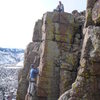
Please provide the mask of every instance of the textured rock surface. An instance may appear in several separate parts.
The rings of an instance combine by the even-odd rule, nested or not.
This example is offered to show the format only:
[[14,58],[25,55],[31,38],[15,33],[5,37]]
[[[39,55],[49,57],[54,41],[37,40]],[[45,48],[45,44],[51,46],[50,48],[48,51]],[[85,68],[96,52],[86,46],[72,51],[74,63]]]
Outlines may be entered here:
[[[19,80],[19,85],[17,93],[17,100],[24,100],[25,95],[27,90],[28,84],[28,79],[27,79],[30,67],[29,69],[29,67],[31,63],[35,63],[36,66],[39,66],[41,72],[41,76],[38,77],[37,82],[37,92],[34,99],[32,100],[57,100],[59,96],[67,90],[71,88],[71,85],[75,80],[77,72],[77,67],[79,66],[80,52],[82,41],[82,28],[81,28],[84,22],[84,15],[78,15],[79,19],[78,19],[74,16],[72,14],[66,13],[48,12],[43,16],[42,21],[40,20],[37,21],[34,30],[32,42],[28,46],[25,53],[24,67],[22,71],[21,72]],[[82,20],[82,21],[80,20],[81,18]]]
[[86,17],[85,27],[89,27],[87,26],[92,25],[100,26],[100,0],[87,0],[87,4]]
[[85,30],[87,30],[85,36],[83,44],[83,47],[81,56],[80,65],[78,73],[78,75],[75,81],[72,85],[72,89],[69,92],[69,98],[67,97],[68,93],[68,91],[58,100],[71,100],[69,99],[74,100],[72,99],[77,100],[99,100],[100,96],[100,86],[99,88],[100,84],[100,67],[99,65],[100,61],[99,57],[100,49],[99,42],[100,44],[100,39],[99,35],[100,31],[100,27],[90,26]]
[[[72,31],[74,30],[72,24],[74,24],[74,19],[72,15],[65,14],[64,16],[64,14],[60,15],[57,13],[47,13],[46,15],[45,13],[46,19],[46,24],[48,25],[44,25],[45,29],[44,34],[46,34],[45,43],[45,48],[44,53],[42,59],[43,57],[43,60],[44,64],[41,64],[43,69],[42,68],[43,78],[41,77],[40,76],[39,86],[40,84],[43,88],[43,84],[44,84],[44,88],[46,92],[48,95],[48,96],[52,97],[52,100],[55,96],[56,98],[57,99],[59,95],[59,91],[58,88],[59,90],[60,74],[60,66],[62,63],[63,62],[62,59],[67,59],[66,56],[64,58],[64,54],[65,54],[67,53],[63,50],[62,49],[62,43],[66,48],[67,44],[66,46],[67,43],[71,44],[72,38],[75,33]],[[68,50],[72,47],[71,46],[67,46]],[[69,22],[70,19],[73,22]],[[46,79],[45,80],[46,82],[44,82],[44,78]],[[61,18],[64,17],[65,17],[65,19]],[[72,30],[68,29],[71,28]],[[66,16],[68,15],[68,17]],[[70,35],[70,39],[69,37]],[[46,77],[48,78],[46,78],[44,77]],[[64,21],[65,20],[67,21]],[[66,25],[63,25],[64,24]],[[41,96],[41,93],[40,94]]]
[[24,62],[24,67],[20,73],[19,84],[17,92],[17,100],[24,100],[27,90],[28,85],[28,81],[29,79],[28,78],[29,74],[28,74],[30,69],[30,65],[33,63],[36,65],[34,66],[39,66],[40,58],[39,54],[40,52],[40,44],[42,43],[38,42],[33,42],[29,43],[29,45],[27,47],[25,51]]
[[94,23],[92,19],[92,11],[94,4],[96,1],[97,0],[87,0],[87,4],[86,17],[85,27],[87,27],[89,25],[93,25]]
[[100,0],[88,0],[87,9],[88,12],[88,10],[92,11],[92,13],[88,16],[89,13],[87,12],[86,21],[85,25],[86,24],[87,24],[87,28],[84,28],[84,36],[85,34],[84,38],[82,50],[80,62],[80,68],[79,66],[78,71],[77,78],[74,80],[76,81],[72,84],[72,88],[64,93],[59,99],[60,100],[99,100],[100,98],[100,58],[99,60],[100,56],[100,26],[99,22],[100,22],[98,19],[99,19],[100,11],[99,13],[100,7],[99,8],[100,4]]
[[94,22],[96,25],[100,25],[100,0],[97,0],[97,2],[95,2],[95,4],[92,10],[92,18]]
[[79,58],[80,48],[79,49],[81,38],[81,33],[77,32],[79,31],[79,23],[75,23],[74,15],[73,17],[71,14],[65,13],[60,13],[62,14],[56,13],[52,13],[48,12],[50,13],[46,13],[43,18],[43,33],[41,34],[45,34],[44,45],[44,51],[41,57],[40,65],[40,69],[42,69],[42,75],[43,76],[39,77],[38,83],[39,87],[42,87],[45,92],[43,94],[43,90],[42,93],[40,88],[38,91],[38,96],[43,97],[47,96],[47,100],[57,100],[60,94],[64,93],[67,90],[71,87],[71,85],[75,79],[76,74],[78,65]]

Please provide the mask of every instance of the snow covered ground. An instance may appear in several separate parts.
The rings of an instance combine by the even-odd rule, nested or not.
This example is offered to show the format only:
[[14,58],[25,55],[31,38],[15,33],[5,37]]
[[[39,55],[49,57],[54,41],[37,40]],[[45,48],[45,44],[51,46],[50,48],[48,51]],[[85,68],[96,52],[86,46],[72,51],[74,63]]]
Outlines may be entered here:
[[21,65],[20,67],[13,64],[14,65],[9,64],[5,65],[7,64],[3,65],[0,65],[0,100],[3,100],[4,97],[4,100],[8,100],[7,99],[8,96],[12,96],[13,99],[11,100],[16,100],[16,95],[18,84],[18,74],[19,70],[23,67]]
[[16,100],[16,95],[18,84],[18,74],[19,70],[23,67],[24,54],[24,50],[23,49],[19,49],[13,48],[15,49],[7,48],[1,48],[0,46],[0,100],[8,100],[7,98],[8,96],[12,97],[12,100]]

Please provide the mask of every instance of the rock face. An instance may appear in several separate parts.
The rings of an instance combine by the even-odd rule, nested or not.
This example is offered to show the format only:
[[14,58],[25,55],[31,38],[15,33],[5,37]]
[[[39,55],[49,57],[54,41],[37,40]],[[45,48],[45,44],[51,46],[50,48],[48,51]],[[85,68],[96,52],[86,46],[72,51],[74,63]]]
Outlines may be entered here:
[[77,19],[74,14],[64,13],[50,12],[48,12],[44,14],[42,20],[38,20],[35,25],[32,41],[27,47],[25,52],[24,63],[24,67],[22,71],[20,72],[19,81],[19,85],[17,93],[17,100],[24,100],[27,91],[28,85],[28,75],[30,68],[30,64],[34,62],[35,66],[39,66],[39,68],[41,72],[41,76],[38,77],[37,82],[37,92],[33,98],[31,99],[34,100],[57,100],[61,94],[70,89],[71,87],[71,85],[75,80],[77,73],[77,69],[79,65],[80,54],[82,42],[82,29],[84,22],[85,18],[84,15],[80,14],[79,14]]
[[87,12],[86,17],[85,27],[88,27],[90,25],[96,25],[100,26],[100,0],[87,0],[87,7],[86,14]]
[[[79,24],[77,23],[75,23],[74,16],[71,16],[73,15],[67,13],[63,13],[59,14],[60,13],[53,13],[49,12],[45,14],[44,15],[43,19],[42,34],[44,39],[43,40],[42,45],[41,43],[43,50],[42,48],[42,53],[40,59],[40,66],[39,66],[42,73],[41,77],[38,78],[38,85],[40,88],[39,87],[38,90],[38,95],[40,98],[39,100],[43,97],[46,99],[44,100],[57,100],[57,99],[59,96],[61,94],[71,87],[71,85],[75,79],[77,69],[78,65],[78,57],[80,50],[78,50],[80,45],[80,40],[81,34],[78,33]],[[42,87],[42,90],[41,88]]]
[[100,42],[100,0],[88,0],[86,16],[86,19],[84,31],[84,39],[83,43],[81,56],[80,63],[80,67],[78,69],[78,73],[74,83],[72,84],[72,88],[64,93],[59,99],[60,100],[100,100],[100,44],[99,46]]
[[93,20],[95,24],[100,26],[100,0],[97,1],[97,3],[96,1],[92,10],[92,20]]

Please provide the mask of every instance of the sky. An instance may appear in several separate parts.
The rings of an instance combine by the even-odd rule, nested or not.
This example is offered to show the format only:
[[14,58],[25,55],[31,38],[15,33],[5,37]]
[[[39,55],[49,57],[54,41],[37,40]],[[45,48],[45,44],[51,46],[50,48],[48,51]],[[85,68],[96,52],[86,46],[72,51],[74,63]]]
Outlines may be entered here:
[[[0,47],[11,48],[21,48],[25,49],[28,44],[32,41],[33,31],[35,23],[38,19],[42,19],[43,14],[47,12],[48,11],[53,11],[57,6],[59,2],[59,0],[0,0]],[[70,13],[74,10],[82,11],[86,9],[86,6],[87,0],[61,0],[61,1],[64,5],[65,12],[69,12]]]

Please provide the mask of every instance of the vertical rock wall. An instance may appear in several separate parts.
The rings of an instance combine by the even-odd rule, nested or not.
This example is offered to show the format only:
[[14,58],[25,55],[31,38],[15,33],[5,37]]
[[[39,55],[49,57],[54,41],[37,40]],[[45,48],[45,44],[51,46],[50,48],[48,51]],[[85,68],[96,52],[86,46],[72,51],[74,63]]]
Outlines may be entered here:
[[[74,16],[68,13],[51,13],[49,12],[45,14],[43,18],[42,35],[45,36],[44,43],[44,52],[41,57],[42,58],[40,62],[40,69],[42,69],[42,75],[43,76],[39,77],[38,83],[39,87],[43,87],[42,88],[42,93],[40,88],[38,91],[38,96],[42,97],[47,97],[47,100],[57,100],[60,94],[64,93],[64,92],[70,88],[71,88],[71,85],[75,79],[79,62],[80,52],[82,37],[81,38],[82,33],[80,33],[79,28],[80,26],[79,21],[74,18]],[[43,92],[44,89],[45,92]],[[82,23],[81,24],[82,26]],[[43,35],[44,34],[46,35]]]
[[45,34],[44,45],[44,51],[41,57],[42,58],[40,63],[40,67],[42,74],[41,78],[40,76],[38,82],[39,87],[42,87],[45,92],[44,92],[40,89],[42,88],[38,89],[38,96],[42,97],[46,96],[48,100],[57,100],[57,99],[61,93],[62,93],[66,90],[70,88],[71,84],[75,79],[77,66],[78,62],[78,54],[79,52],[75,49],[79,49],[78,48],[80,44],[80,39],[78,42],[78,40],[76,41],[77,43],[74,42],[75,37],[78,27],[78,25],[74,23],[74,18],[71,14],[65,13],[60,13],[62,14],[56,13],[51,13],[49,12],[44,15],[43,19],[42,34]]
[[77,77],[75,81],[72,85],[72,88],[64,93],[59,99],[60,100],[100,100],[100,15],[100,0],[87,0],[87,6],[86,19],[84,31],[84,38],[82,50],[81,56],[80,65],[78,72]]

